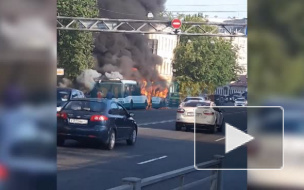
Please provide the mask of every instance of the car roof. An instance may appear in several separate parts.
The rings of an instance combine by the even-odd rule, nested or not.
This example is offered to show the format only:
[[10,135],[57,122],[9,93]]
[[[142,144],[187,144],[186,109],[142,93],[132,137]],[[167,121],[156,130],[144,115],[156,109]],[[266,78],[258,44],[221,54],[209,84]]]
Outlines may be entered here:
[[71,99],[71,101],[85,101],[100,102],[107,102],[112,101],[114,100],[104,98],[100,99],[101,98],[73,98],[75,99]]
[[57,90],[66,90],[71,91],[73,90],[82,91],[77,89],[65,87],[57,87]]

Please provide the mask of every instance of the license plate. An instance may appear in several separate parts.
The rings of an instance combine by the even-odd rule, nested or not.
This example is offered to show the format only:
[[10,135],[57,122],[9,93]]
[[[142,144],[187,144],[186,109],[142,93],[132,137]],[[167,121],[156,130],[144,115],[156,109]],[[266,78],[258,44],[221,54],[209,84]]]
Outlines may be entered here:
[[194,112],[189,112],[188,111],[187,116],[194,116]]
[[70,119],[69,121],[70,123],[79,124],[88,124],[88,120],[78,119]]

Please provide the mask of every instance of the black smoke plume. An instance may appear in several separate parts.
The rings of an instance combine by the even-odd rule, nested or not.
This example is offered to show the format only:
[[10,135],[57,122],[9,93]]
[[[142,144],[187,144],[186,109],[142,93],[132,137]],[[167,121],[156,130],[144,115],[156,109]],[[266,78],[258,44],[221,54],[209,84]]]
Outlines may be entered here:
[[[122,74],[125,79],[128,79],[140,81],[145,80],[148,82],[156,82],[166,84],[164,80],[160,77],[158,72],[156,69],[156,65],[162,64],[162,58],[152,53],[152,51],[149,46],[147,36],[136,34],[106,33],[101,33],[96,37],[94,53],[97,59],[96,70],[103,74],[106,72],[118,72]],[[104,18],[123,19],[135,19],[146,20],[149,12],[153,13],[155,19],[157,19],[160,12],[164,11],[164,5],[166,0],[99,0],[98,5],[100,12],[100,17]]]

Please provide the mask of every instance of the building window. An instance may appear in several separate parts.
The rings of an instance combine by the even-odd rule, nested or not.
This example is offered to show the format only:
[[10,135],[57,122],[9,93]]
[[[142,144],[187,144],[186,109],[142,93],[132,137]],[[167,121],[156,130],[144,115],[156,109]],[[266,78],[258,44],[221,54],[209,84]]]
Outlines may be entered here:
[[148,41],[149,45],[149,46],[151,50],[152,54],[157,54],[158,46],[158,40],[156,39],[149,39],[149,43]]

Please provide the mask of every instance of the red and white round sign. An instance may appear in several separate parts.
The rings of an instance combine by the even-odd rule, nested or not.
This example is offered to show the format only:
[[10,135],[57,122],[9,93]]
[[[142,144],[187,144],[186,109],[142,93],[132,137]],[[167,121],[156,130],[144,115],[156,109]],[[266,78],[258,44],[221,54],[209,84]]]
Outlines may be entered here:
[[182,23],[180,19],[173,19],[171,23],[172,27],[175,29],[179,29],[182,25]]

